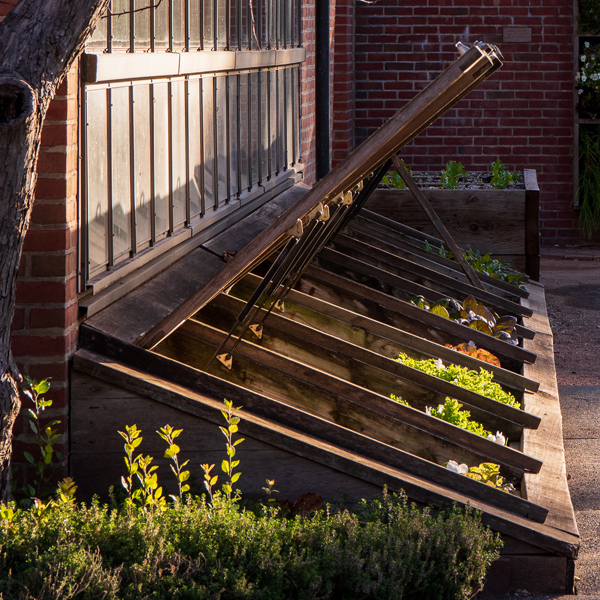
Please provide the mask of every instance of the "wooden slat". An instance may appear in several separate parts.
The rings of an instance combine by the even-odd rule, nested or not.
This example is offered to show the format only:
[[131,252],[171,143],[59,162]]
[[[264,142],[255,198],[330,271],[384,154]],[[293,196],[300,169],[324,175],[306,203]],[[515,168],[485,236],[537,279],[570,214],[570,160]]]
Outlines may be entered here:
[[455,298],[461,301],[469,295],[486,304],[490,309],[507,314],[532,316],[531,310],[518,304],[493,293],[461,282],[451,277],[405,259],[394,254],[380,249],[367,243],[342,235],[337,235],[333,243],[333,248],[362,261],[382,268],[425,287]]
[[362,313],[415,334],[443,344],[448,343],[455,344],[472,341],[479,347],[487,349],[499,358],[505,367],[520,371],[523,362],[535,363],[536,355],[522,348],[510,345],[498,339],[416,307],[407,302],[345,278],[332,272],[310,266],[300,282],[299,289],[310,296],[319,293],[319,297],[331,302],[328,294],[332,293],[335,297],[334,303],[351,310]]
[[[525,404],[531,412],[539,415],[543,419],[538,433],[529,432],[523,439],[523,449],[544,461],[543,466],[539,474],[534,477],[526,477],[524,480],[527,497],[542,504],[550,509],[551,523],[555,527],[574,534],[579,534],[568,488],[562,431],[562,419],[553,350],[553,338],[546,310],[543,287],[535,283],[530,284],[531,295],[527,302],[534,310],[534,316],[528,320],[538,332],[534,341],[526,341],[526,347],[537,353],[536,371],[540,376],[541,386],[539,392],[525,399]],[[530,367],[525,366],[525,374],[531,373]]]
[[[425,249],[425,240],[433,247],[439,247],[443,243],[439,239],[422,233],[412,228],[365,209],[363,209],[357,218],[348,225],[353,228],[355,223],[362,225],[366,224],[383,232],[388,236],[392,236],[393,242],[438,264],[443,265],[457,272],[458,276],[464,276],[459,270],[456,261],[444,258],[434,252],[430,252]],[[484,283],[505,290],[509,295],[527,297],[528,291],[499,280],[481,272],[479,276]],[[523,281],[527,282],[529,278],[525,275]],[[502,255],[493,254],[501,258]]]
[[[366,406],[378,395],[395,407],[396,403],[385,396],[295,360],[267,350],[243,340],[235,350],[234,359],[245,359],[245,368],[225,372],[220,364],[214,363],[209,372],[219,372],[225,379],[234,376],[239,377],[238,384],[245,386],[267,386],[278,399],[284,401],[289,397],[296,397],[307,403],[312,398],[315,405],[319,403],[319,396],[322,391],[341,397],[351,397],[355,402],[359,401]],[[539,418],[503,404],[496,406],[497,402],[415,370],[410,370],[411,380],[408,379],[408,367],[397,365],[407,370],[403,378],[398,377],[390,392],[395,391],[412,405],[424,411],[427,404],[436,406],[445,401],[446,396],[452,394],[471,411],[472,417],[490,428],[501,430],[510,438],[520,438],[522,427],[536,427],[539,423]],[[226,336],[226,332],[201,323],[187,320],[173,335],[187,335],[192,341],[169,337],[158,346],[157,350],[198,369],[204,369],[208,363],[206,346],[218,348]],[[361,364],[355,364],[357,371]]]
[[[464,274],[456,270],[456,265],[453,261],[449,261],[424,250],[405,241],[404,237],[373,221],[360,217],[351,221],[346,228],[347,235],[355,239],[404,259],[410,263],[419,265],[429,270],[443,275],[463,284],[468,284],[468,280]],[[491,285],[482,272],[481,278],[486,290],[492,294],[501,296],[514,302],[520,298],[528,296],[528,291],[498,282],[499,285]]]
[[321,202],[328,203],[356,185],[387,160],[421,131],[501,66],[501,60],[491,47],[474,45],[453,63],[445,71],[354,151],[349,157],[325,176],[299,201],[261,235],[255,238],[203,287],[178,306],[171,314],[135,342],[142,347],[151,348],[201,307],[230,285],[231,280],[248,271],[255,262],[268,254],[271,247],[287,237],[287,232],[294,223],[303,218]]
[[[282,448],[297,455],[381,487],[386,484],[391,490],[404,489],[411,500],[434,506],[449,507],[456,502],[460,507],[469,503],[471,507],[481,512],[483,522],[494,530],[540,548],[545,551],[568,557],[576,557],[579,544],[578,537],[533,521],[505,509],[472,499],[450,487],[446,487],[403,472],[400,468],[390,468],[382,461],[363,458],[334,444],[321,442],[316,437],[282,426],[275,422],[253,415],[251,410],[246,412],[242,427],[246,433],[260,440],[268,434],[267,443]],[[206,396],[186,390],[180,385],[148,375],[146,371],[80,349],[74,359],[74,368],[139,393],[144,394],[156,401],[174,405],[193,414],[203,411],[202,416],[208,420],[220,419],[218,412],[221,406],[221,401],[214,400],[214,410],[208,413]],[[509,498],[505,493],[499,492],[504,500]],[[110,343],[106,349],[115,353]]]
[[[484,421],[490,415],[481,415],[481,410],[522,425],[524,415],[522,411],[494,401],[485,403],[479,395],[464,394],[465,390],[447,382],[413,369],[381,355],[276,314],[271,314],[264,326],[261,341],[251,338],[257,345],[361,386],[384,396],[394,393],[408,399],[402,392],[403,385],[416,386],[458,399],[470,409],[474,417],[478,413]],[[197,319],[212,326],[228,318],[231,322],[245,303],[235,298],[222,295],[215,299],[211,305],[196,315]],[[523,467],[535,471],[539,470],[539,462],[522,462]],[[425,403],[419,402],[418,406],[422,408]],[[489,452],[493,452],[497,449],[492,446]],[[479,442],[478,438],[473,438],[473,443]],[[517,464],[522,459],[516,458]]]
[[[482,368],[493,372],[495,381],[509,388],[520,392],[524,390],[535,391],[539,390],[539,383],[513,372],[482,361],[465,354],[394,327],[368,317],[295,290],[291,290],[285,301],[285,312],[286,316],[357,345],[374,350],[389,358],[396,358],[400,352],[405,352],[414,358],[439,358],[448,363],[457,364],[477,371]],[[260,277],[249,273],[244,280],[233,289],[232,293],[246,300],[260,282]]]

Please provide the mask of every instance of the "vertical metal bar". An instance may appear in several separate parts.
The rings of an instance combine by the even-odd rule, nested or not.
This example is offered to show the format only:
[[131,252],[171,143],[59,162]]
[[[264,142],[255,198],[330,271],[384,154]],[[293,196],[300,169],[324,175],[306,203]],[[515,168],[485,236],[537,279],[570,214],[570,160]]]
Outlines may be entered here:
[[285,159],[284,170],[287,170],[290,164],[288,149],[289,150],[288,136],[290,133],[287,126],[288,124],[287,116],[286,116],[289,109],[288,104],[288,80],[287,73],[288,69],[285,68],[281,71],[283,75],[283,92],[284,96],[283,100],[284,112],[283,127],[284,135],[283,133],[284,147],[284,155]]
[[229,203],[231,194],[231,187],[230,183],[231,175],[231,150],[230,127],[230,75],[225,75],[226,95],[226,166],[226,184],[227,188],[226,193],[226,203]]
[[213,48],[215,51],[218,50],[218,0],[213,0]]
[[184,6],[185,13],[184,17],[185,21],[185,51],[188,52],[190,51],[190,0],[185,0],[185,8]]
[[242,44],[242,2],[246,0],[236,0],[237,22],[237,32],[238,46],[238,50],[241,50]]
[[113,0],[110,0],[109,9],[109,14],[107,20],[107,52],[112,54],[113,44],[113,19],[112,15],[113,7]]
[[137,226],[136,203],[136,196],[135,175],[136,171],[135,158],[135,141],[134,134],[135,130],[134,111],[134,90],[133,85],[129,85],[129,139],[130,161],[130,208],[131,212],[130,216],[131,238],[131,256],[135,255],[137,251]]
[[[196,0],[199,2],[200,14],[200,50],[204,50],[204,37],[205,23],[204,0]],[[200,90],[202,90],[202,86],[200,82]],[[203,198],[203,193],[202,196]]]
[[151,9],[150,12],[150,48],[151,52],[155,52],[155,13],[156,9]]
[[83,69],[80,69],[79,74],[80,84],[78,89],[79,111],[80,116],[78,132],[79,134],[79,147],[81,150],[78,154],[79,194],[80,202],[77,203],[79,229],[78,230],[79,241],[78,250],[78,292],[83,291],[89,278],[89,220],[88,211],[87,162],[88,158],[87,145],[87,97],[85,91],[83,73]]
[[266,28],[266,45],[267,49],[271,49],[271,45],[272,40],[271,35],[271,6],[272,0],[265,0],[266,20],[265,26]]
[[231,0],[226,0],[226,49],[231,50],[230,38],[231,34]]
[[257,149],[258,175],[258,185],[262,185],[262,163],[261,159],[262,141],[262,100],[261,96],[262,88],[262,74],[260,69],[257,74],[257,129],[258,139],[257,141],[258,145]]
[[262,48],[262,0],[257,0],[256,5],[257,14],[255,16],[256,23],[256,27],[257,45],[259,49]]
[[129,16],[130,26],[130,47],[129,52],[134,54],[135,50],[135,0],[130,0],[130,12]]
[[219,151],[218,128],[218,121],[217,117],[218,103],[217,91],[218,87],[218,77],[214,76],[213,81],[213,141],[213,146],[214,150],[213,155],[213,187],[214,209],[216,211],[219,207],[219,182],[218,163]]
[[287,48],[288,44],[287,35],[287,0],[281,0],[282,4],[282,24],[283,44],[283,48]]
[[280,104],[281,100],[280,95],[280,87],[279,82],[281,70],[277,69],[276,68],[275,72],[276,106],[276,149],[276,168],[278,175],[281,171],[281,134],[280,111]]
[[268,179],[273,175],[272,166],[272,154],[271,141],[272,137],[271,132],[271,92],[272,70],[267,70],[266,94],[267,136],[267,165]]
[[[150,242],[151,246],[155,244],[156,240],[156,205],[155,198],[156,194],[155,189],[155,129],[154,124],[155,116],[154,103],[155,105],[154,84],[150,83],[149,86],[149,94],[150,108],[149,112],[150,128],[150,171],[151,193],[150,203],[151,225],[151,238]],[[154,40],[153,35],[151,40]]]
[[107,205],[107,235],[106,235],[108,255],[108,266],[111,267],[114,263],[113,234],[113,213],[112,209],[113,193],[112,144],[112,92],[108,87],[107,94],[107,190],[108,194]]
[[[237,166],[238,186],[237,184],[238,195],[241,195],[242,191],[242,162],[241,139],[241,109],[240,105],[241,97],[241,75],[236,75],[237,83],[236,87],[237,97],[236,105],[237,115],[237,160],[238,164]],[[239,2],[242,0],[236,0]]]
[[173,18],[174,20],[173,9],[174,11],[173,2],[175,0],[168,0],[168,9],[169,16],[168,14],[169,37],[169,42],[168,51],[172,53],[174,48],[173,43]]
[[252,11],[251,0],[246,0],[246,18],[247,22],[248,38],[249,50],[252,50]]
[[297,0],[297,24],[298,32],[297,30],[298,47],[302,47],[302,0]]
[[294,92],[295,87],[294,83],[295,77],[295,68],[291,67],[290,70],[290,93],[291,99],[292,121],[292,164],[296,165],[296,148],[297,134],[296,111],[296,104],[298,100]]
[[173,98],[172,83],[170,80],[168,83],[168,101],[167,105],[168,113],[168,146],[167,150],[168,154],[168,166],[169,188],[169,224],[168,235],[172,234],[174,230],[174,201],[173,178],[173,154],[172,150],[173,140],[173,134],[172,130],[173,126],[172,111]]
[[199,111],[200,117],[199,121],[200,125],[200,162],[202,166],[201,171],[201,212],[200,216],[204,217],[206,213],[205,184],[204,169],[205,162],[204,151],[204,128],[203,124],[204,120],[204,104],[203,100],[204,94],[204,78],[199,78]]
[[280,12],[281,0],[275,0],[275,30],[276,44],[276,48],[280,48]]
[[[190,197],[191,193],[190,186],[190,143],[189,138],[190,134],[189,129],[189,84],[190,86],[189,78],[186,77],[184,84],[185,121],[185,150],[186,172],[186,181],[185,185],[186,191],[186,224],[191,223],[191,201]],[[186,33],[186,38],[189,42],[189,37]]]
[[252,178],[252,108],[252,73],[248,73],[247,93],[248,103],[248,113],[247,117],[248,121],[248,189],[251,190],[253,185]]

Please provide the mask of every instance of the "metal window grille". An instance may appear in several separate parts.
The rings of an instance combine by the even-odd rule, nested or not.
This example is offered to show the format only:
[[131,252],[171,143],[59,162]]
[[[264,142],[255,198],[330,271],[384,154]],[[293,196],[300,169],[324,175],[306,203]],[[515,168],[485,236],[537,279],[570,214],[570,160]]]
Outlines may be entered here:
[[[80,290],[119,264],[187,228],[195,233],[228,214],[261,191],[265,184],[300,162],[300,64],[286,65],[181,75],[175,73],[152,78],[119,80],[82,84],[80,247]],[[213,51],[279,50],[301,46],[301,0],[160,0],[112,0],[108,16],[103,19],[86,47],[87,54],[135,54],[158,55]],[[155,9],[137,10],[154,3]]]

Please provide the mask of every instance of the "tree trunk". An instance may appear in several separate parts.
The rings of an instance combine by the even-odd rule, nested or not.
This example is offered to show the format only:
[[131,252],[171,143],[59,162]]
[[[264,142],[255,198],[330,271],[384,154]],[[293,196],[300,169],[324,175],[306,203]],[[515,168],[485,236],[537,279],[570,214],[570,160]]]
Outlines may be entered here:
[[10,331],[14,308],[16,282],[23,243],[30,219],[36,180],[35,170],[39,151],[42,126],[48,105],[65,74],[82,51],[85,42],[110,0],[21,0],[0,25],[0,156],[2,160],[0,164],[0,502],[10,500],[12,431],[20,406],[18,387],[20,377],[10,351]]

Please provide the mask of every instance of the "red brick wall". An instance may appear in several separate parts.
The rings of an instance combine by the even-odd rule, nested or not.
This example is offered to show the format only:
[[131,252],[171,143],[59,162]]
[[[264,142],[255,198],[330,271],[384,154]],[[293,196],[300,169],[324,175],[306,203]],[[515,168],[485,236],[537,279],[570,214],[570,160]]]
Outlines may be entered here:
[[[356,3],[356,142],[362,141],[458,56],[454,44],[459,41],[470,43],[479,40],[497,44],[506,58],[504,67],[404,150],[405,161],[417,169],[441,170],[449,159],[460,161],[468,169],[481,170],[498,157],[513,169],[536,168],[541,191],[541,233],[545,244],[567,244],[579,241],[576,212],[571,208],[573,197],[573,4],[571,0],[432,0],[399,3],[394,0],[381,0],[375,4]],[[532,43],[503,43],[503,28],[510,25],[531,27]]]
[[302,44],[306,49],[306,60],[301,67],[301,159],[305,166],[304,177],[306,183],[313,184],[315,180],[315,6],[314,1],[303,1],[302,6],[302,31],[301,36]]
[[[45,412],[46,417],[61,420],[60,431],[67,434],[69,387],[69,360],[76,346],[78,308],[76,290],[77,248],[77,129],[78,107],[78,74],[75,68],[68,75],[50,104],[43,131],[41,149],[37,167],[38,177],[33,212],[29,230],[26,236],[19,272],[12,337],[12,350],[21,371],[38,380],[51,377],[51,389],[46,398],[53,400],[53,406]],[[22,452],[33,439],[26,417],[29,400],[24,398],[22,414],[15,425],[15,462],[23,464]],[[66,458],[66,434],[57,446]],[[22,475],[17,479],[21,485],[24,479]],[[64,468],[59,475],[67,474]]]

